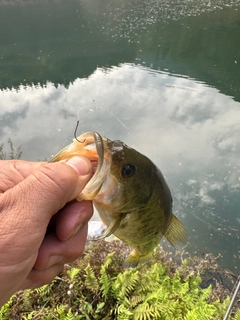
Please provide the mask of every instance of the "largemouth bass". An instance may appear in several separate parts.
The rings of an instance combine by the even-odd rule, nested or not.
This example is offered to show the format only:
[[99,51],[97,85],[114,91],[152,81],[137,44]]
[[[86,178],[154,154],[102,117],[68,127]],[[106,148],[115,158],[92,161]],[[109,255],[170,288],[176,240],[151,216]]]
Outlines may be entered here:
[[92,200],[103,222],[107,228],[103,236],[104,238],[113,234],[118,238],[132,247],[134,249],[124,262],[125,267],[135,267],[140,263],[145,263],[151,258],[153,250],[159,243],[163,236],[175,247],[186,245],[188,238],[187,233],[183,225],[172,212],[172,199],[170,190],[160,170],[147,157],[126,145],[122,141],[116,140],[112,141],[107,138],[100,136],[96,131],[83,134],[76,139],[71,144],[60,151],[57,155],[52,158],[51,162],[66,160],[77,155],[84,156],[97,164],[96,170],[93,176],[76,200]]

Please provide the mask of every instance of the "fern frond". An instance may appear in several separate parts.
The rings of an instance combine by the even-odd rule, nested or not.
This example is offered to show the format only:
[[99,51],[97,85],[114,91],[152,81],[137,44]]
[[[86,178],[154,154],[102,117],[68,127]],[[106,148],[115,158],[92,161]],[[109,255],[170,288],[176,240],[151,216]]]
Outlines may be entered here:
[[78,268],[72,268],[69,270],[67,270],[67,274],[69,277],[72,282],[75,277],[80,271],[80,269]]
[[108,277],[107,270],[108,266],[111,264],[113,256],[114,256],[114,252],[108,254],[103,265],[101,267],[100,272],[100,276],[101,274],[99,281],[101,284],[101,288],[100,288],[102,292],[102,296],[106,299],[111,291],[112,281],[111,277],[109,275]]
[[57,313],[60,318],[64,315],[65,315],[65,311],[67,307],[66,305],[60,304],[62,305],[57,305],[54,309],[56,310],[53,310]]
[[99,287],[99,284],[97,279],[91,266],[89,263],[85,269],[85,286],[92,291],[96,291]]
[[[41,296],[48,295],[49,295],[49,294],[51,291],[51,285],[47,284],[45,285],[44,285],[41,287],[34,289],[35,292]],[[29,292],[31,291],[29,290],[28,290]]]
[[9,318],[10,307],[11,307],[13,300],[16,296],[15,295],[11,297],[9,301],[5,303],[1,308],[0,306],[0,320],[8,320]]
[[108,254],[105,259],[103,266],[106,270],[111,263],[112,263],[113,257],[115,253],[116,252],[112,252]]
[[145,297],[145,295],[143,294],[141,295],[135,295],[130,298],[130,304],[132,308],[134,308],[138,305],[144,301]]
[[102,268],[100,272],[101,273],[101,277],[100,277],[99,281],[101,285],[101,289],[102,295],[105,300],[107,299],[111,291],[112,282],[111,278],[107,275],[105,268]]
[[133,316],[133,320],[145,320],[160,319],[161,313],[161,311],[158,304],[156,305],[149,305],[149,304],[144,302],[144,303],[138,306],[134,311]]
[[113,319],[123,320],[127,320],[131,319],[132,313],[131,311],[122,304],[118,306],[117,309],[116,308],[112,314],[114,314],[116,316],[118,317]]
[[214,306],[208,304],[204,304],[206,305],[197,306],[193,309],[187,312],[186,317],[185,315],[184,320],[196,320],[194,319],[209,320],[216,318],[214,316],[216,309]]
[[76,317],[72,312],[71,308],[70,308],[65,316],[62,320],[76,320]]
[[126,299],[135,288],[139,279],[139,274],[138,270],[127,270],[123,273],[120,273],[117,277],[115,281],[112,286],[113,292],[115,297],[118,301],[120,303],[124,301],[125,300],[126,302]]
[[240,310],[238,310],[235,315],[233,319],[236,320],[240,320]]

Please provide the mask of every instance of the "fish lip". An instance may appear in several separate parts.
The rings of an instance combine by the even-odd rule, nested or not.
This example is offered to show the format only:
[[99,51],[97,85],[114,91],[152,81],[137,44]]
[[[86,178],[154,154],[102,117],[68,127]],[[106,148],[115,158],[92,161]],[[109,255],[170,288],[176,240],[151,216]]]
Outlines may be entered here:
[[[69,145],[64,148],[55,155],[50,161],[51,162],[65,161],[68,160],[74,156],[84,156],[88,158],[91,162],[98,161],[98,153],[96,149],[95,132],[88,132],[81,135],[76,139],[73,139],[73,142]],[[100,151],[99,142],[97,142],[98,148]],[[98,136],[100,136],[99,133]]]
[[[50,160],[50,162],[65,161],[69,159],[74,156],[82,156],[87,158],[91,161],[93,168],[93,176],[79,195],[76,200],[80,201],[83,200],[95,200],[108,202],[115,191],[117,183],[111,174],[112,152],[109,143],[111,141],[96,132],[87,132],[80,135],[77,139],[73,139],[73,143],[64,148]],[[93,166],[97,163],[96,167]]]
[[99,173],[103,164],[104,158],[104,146],[103,139],[99,133],[95,132],[94,133],[94,139],[96,147],[96,149],[98,157],[98,162],[96,170],[93,177]]
[[[107,146],[108,144],[108,140],[107,138],[103,138],[99,133],[95,132],[92,132],[88,134],[90,134],[93,136],[94,140],[95,148],[97,157],[97,167],[92,177],[80,194],[77,199],[78,200],[94,200],[99,193],[103,185],[106,180],[106,178],[109,173],[112,159],[111,154]],[[91,162],[96,161],[96,160],[91,160]],[[77,139],[79,139],[83,136],[81,136]]]

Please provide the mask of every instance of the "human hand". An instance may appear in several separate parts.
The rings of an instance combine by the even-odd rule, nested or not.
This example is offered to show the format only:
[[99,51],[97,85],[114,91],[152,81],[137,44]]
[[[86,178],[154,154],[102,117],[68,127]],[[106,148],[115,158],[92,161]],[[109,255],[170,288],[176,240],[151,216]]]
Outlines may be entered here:
[[[92,176],[92,167],[90,162],[87,158],[74,157],[65,163],[37,163],[18,160],[0,160],[0,305],[4,304],[12,294],[21,289],[38,287],[50,282],[62,269],[64,263],[71,262],[80,256],[84,248],[87,234],[87,223],[93,212],[91,201],[76,202],[75,200]],[[54,232],[48,233],[49,229],[54,229]]]

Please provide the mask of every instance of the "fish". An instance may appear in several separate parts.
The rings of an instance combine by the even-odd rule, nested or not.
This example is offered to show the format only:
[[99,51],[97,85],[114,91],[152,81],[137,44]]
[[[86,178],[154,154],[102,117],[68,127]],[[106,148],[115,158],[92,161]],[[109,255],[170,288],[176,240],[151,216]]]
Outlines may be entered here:
[[83,156],[88,158],[95,166],[95,171],[92,177],[77,198],[78,201],[87,200],[91,200],[96,208],[103,223],[107,227],[101,238],[107,237],[113,235],[130,246],[133,250],[129,255],[124,262],[124,267],[133,268],[140,264],[145,263],[151,259],[153,252],[164,236],[175,248],[184,247],[188,241],[188,235],[186,229],[180,221],[172,212],[172,198],[170,190],[165,180],[163,175],[156,165],[147,157],[119,140],[111,140],[102,136],[96,132],[87,132],[74,139],[72,143],[64,148],[49,161],[53,162],[60,161],[65,161],[74,156]]

